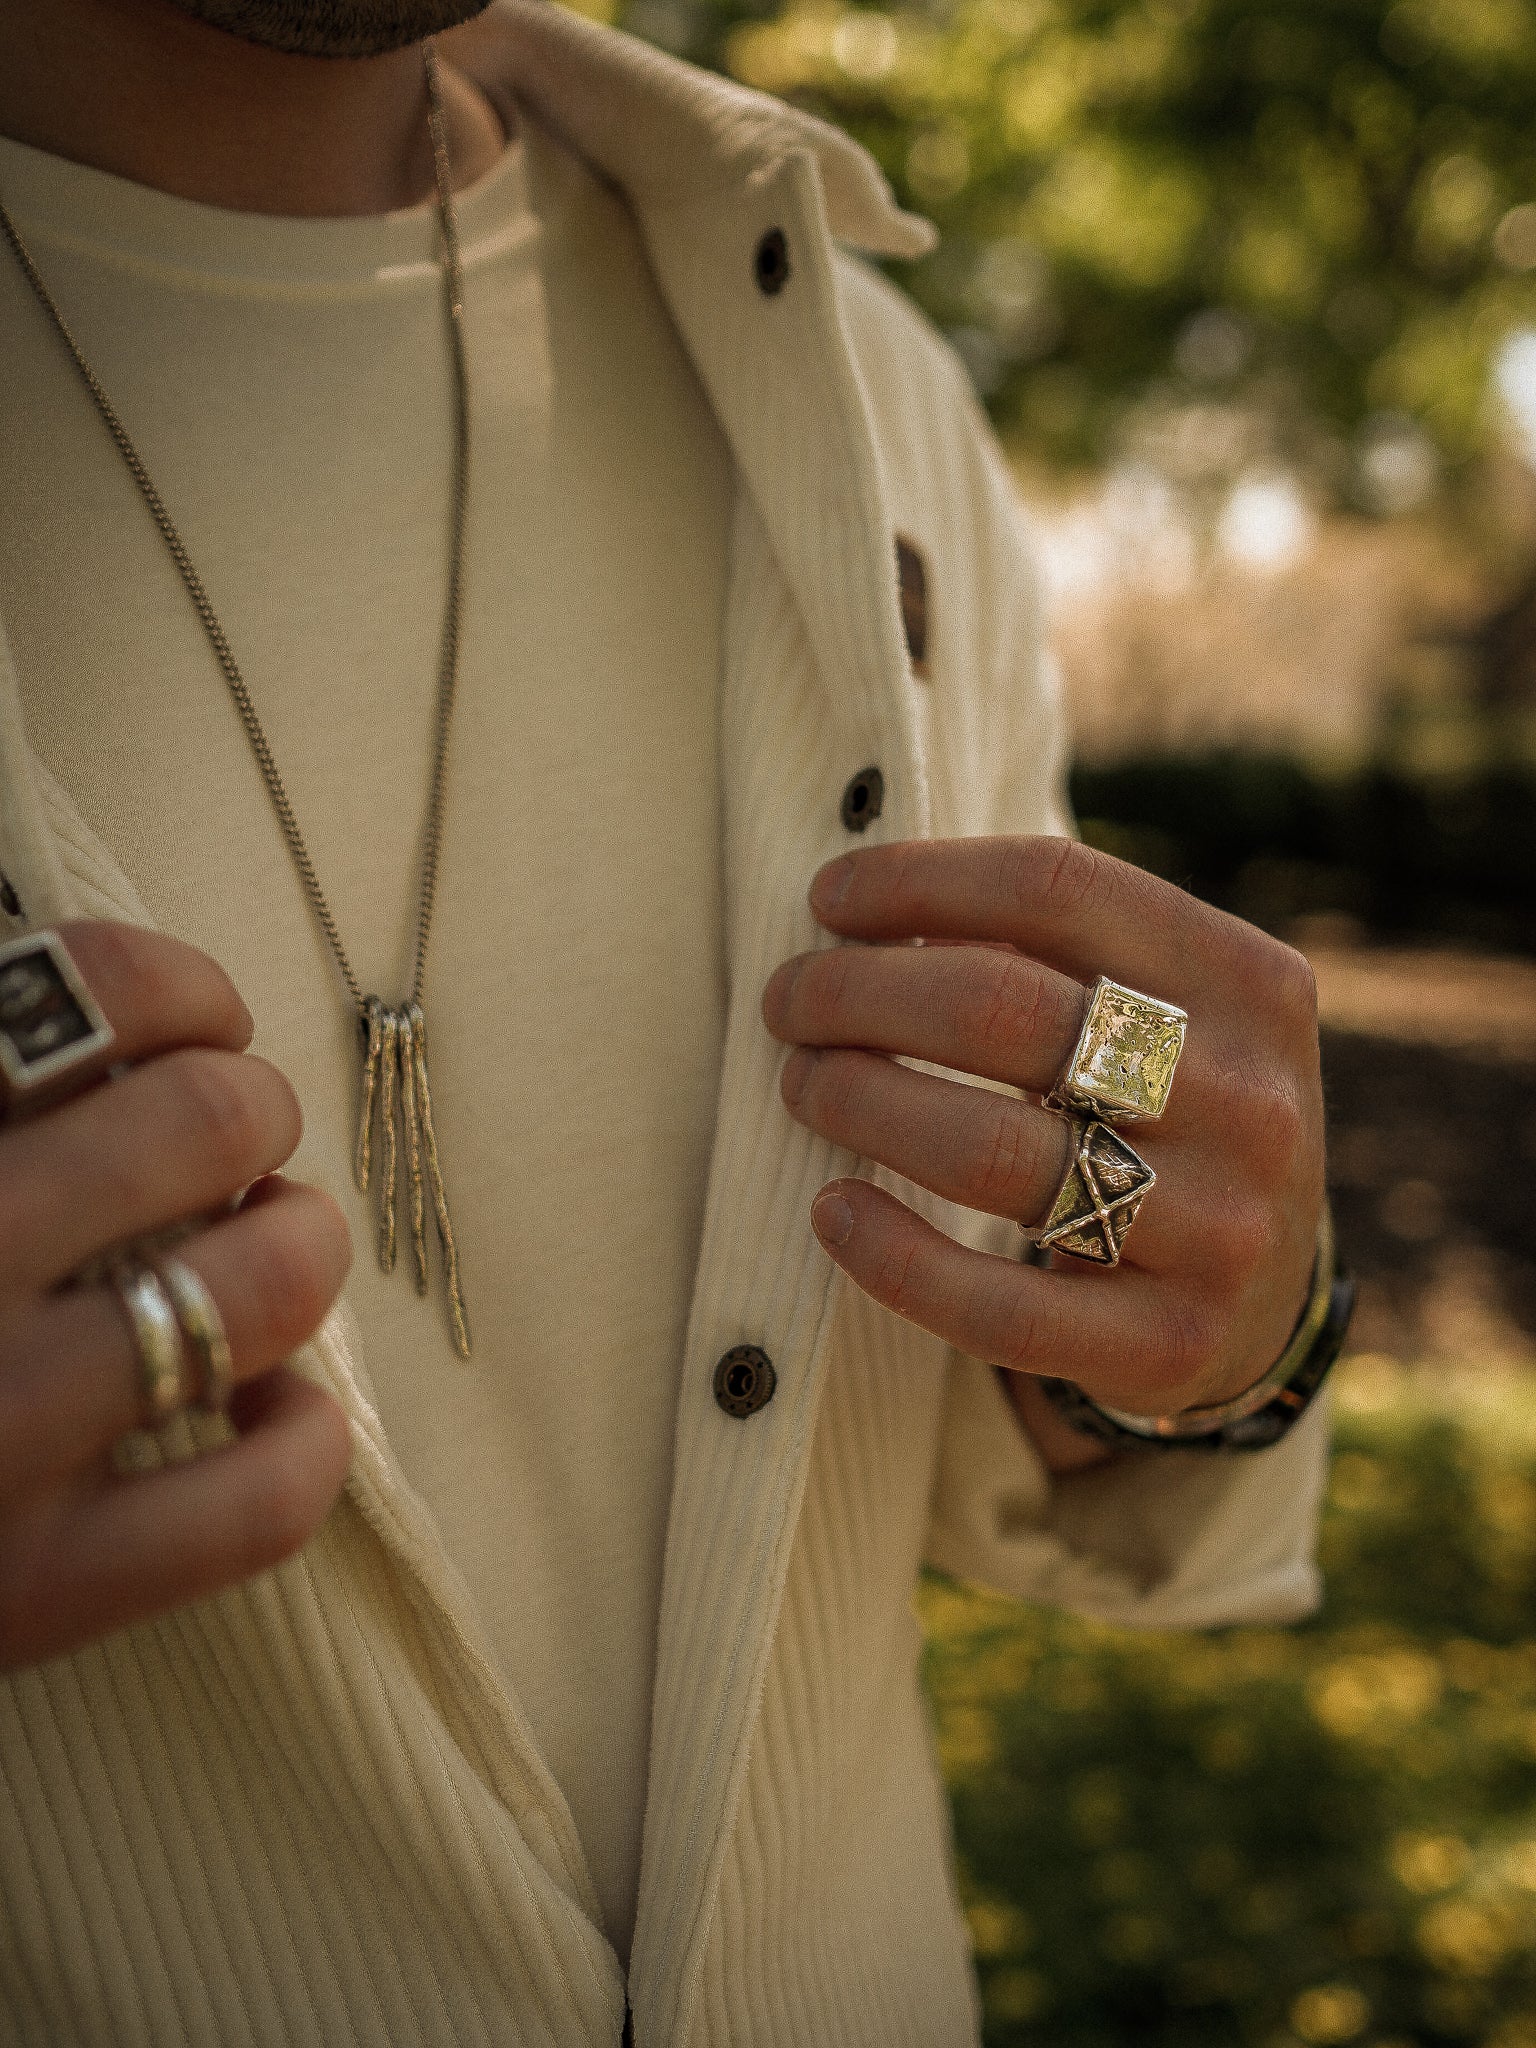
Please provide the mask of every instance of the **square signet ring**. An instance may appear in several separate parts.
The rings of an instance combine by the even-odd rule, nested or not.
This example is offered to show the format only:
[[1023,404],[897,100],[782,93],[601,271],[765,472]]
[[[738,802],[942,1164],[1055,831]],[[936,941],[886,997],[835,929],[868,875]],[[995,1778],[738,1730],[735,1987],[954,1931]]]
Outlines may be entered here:
[[1164,1113],[1183,1046],[1188,1019],[1186,1011],[1100,976],[1092,987],[1076,1044],[1048,1100],[1054,1105],[1083,1112],[1109,1124],[1158,1120]]
[[0,1072],[11,1100],[25,1099],[109,1051],[115,1042],[114,1032],[58,933],[46,929],[16,937],[0,945]]

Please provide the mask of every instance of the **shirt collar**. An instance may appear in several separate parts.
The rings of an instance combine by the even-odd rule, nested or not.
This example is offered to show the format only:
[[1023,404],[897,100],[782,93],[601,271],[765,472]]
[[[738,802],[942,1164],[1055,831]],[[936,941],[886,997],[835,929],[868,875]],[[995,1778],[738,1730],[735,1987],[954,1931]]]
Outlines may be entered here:
[[630,36],[595,23],[553,0],[498,0],[484,14],[442,39],[445,52],[503,107],[521,97],[600,174],[640,204],[672,202],[748,183],[790,155],[810,155],[818,166],[832,237],[879,256],[910,258],[926,253],[936,240],[931,224],[899,208],[883,174],[867,152],[832,126],[796,108],[674,59]]

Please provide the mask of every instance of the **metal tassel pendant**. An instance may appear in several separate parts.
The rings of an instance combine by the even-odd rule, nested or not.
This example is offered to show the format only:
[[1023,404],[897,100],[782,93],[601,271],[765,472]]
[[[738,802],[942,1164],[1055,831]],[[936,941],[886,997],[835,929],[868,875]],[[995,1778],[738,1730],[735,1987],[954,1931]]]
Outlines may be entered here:
[[416,1289],[423,1296],[429,1290],[425,1216],[426,1194],[430,1190],[445,1279],[454,1345],[461,1358],[471,1356],[471,1339],[459,1272],[457,1248],[439,1160],[427,1063],[425,1024],[420,1005],[413,1002],[396,1011],[370,996],[363,1009],[364,1054],[354,1172],[359,1189],[366,1193],[372,1181],[375,1115],[379,1126],[378,1254],[382,1270],[392,1272],[397,1258],[397,1184],[402,1153],[405,1167],[407,1207]]
[[380,1112],[381,1155],[377,1249],[381,1268],[386,1274],[393,1273],[396,1260],[397,1133],[396,1126],[398,1031],[398,1012],[386,1009],[382,1013]]
[[464,1359],[471,1354],[471,1339],[459,1272],[457,1248],[439,1161],[428,1072],[425,1024],[419,1003],[408,1005],[415,1068],[414,1077],[424,1154],[443,1260],[456,1349]]
[[382,1055],[382,1006],[377,998],[369,997],[366,1003],[361,1020],[365,1043],[361,1101],[354,1162],[355,1181],[360,1191],[367,1192],[371,1177],[373,1116]]
[[399,1018],[398,1043],[400,1098],[405,1144],[407,1191],[416,1291],[424,1297],[428,1288],[427,1257],[425,1236],[421,1130],[419,1121],[416,1073],[415,1034],[412,1012],[409,1007]]

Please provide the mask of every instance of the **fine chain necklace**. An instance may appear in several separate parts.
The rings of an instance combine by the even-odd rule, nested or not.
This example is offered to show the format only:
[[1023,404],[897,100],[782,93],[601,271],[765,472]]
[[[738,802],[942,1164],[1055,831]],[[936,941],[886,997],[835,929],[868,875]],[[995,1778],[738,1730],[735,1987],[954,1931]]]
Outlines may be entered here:
[[[456,690],[461,625],[469,450],[469,416],[461,262],[437,58],[430,39],[423,47],[454,393],[454,459],[448,575],[428,808],[424,831],[409,994],[395,1007],[364,991],[351,963],[245,679],[184,542],[126,429],[55,302],[2,201],[0,231],[69,354],[164,539],[215,655],[266,786],[291,858],[357,1014],[363,1052],[354,1172],[363,1193],[377,1178],[377,1251],[382,1270],[392,1273],[397,1259],[397,1185],[403,1156],[416,1289],[423,1296],[429,1288],[425,1212],[429,1195],[435,1219],[455,1348],[466,1359],[472,1350],[455,1240],[440,1164],[427,1066],[427,1044],[422,1005],[444,826],[448,743]],[[375,1177],[375,1125],[380,1149]]]

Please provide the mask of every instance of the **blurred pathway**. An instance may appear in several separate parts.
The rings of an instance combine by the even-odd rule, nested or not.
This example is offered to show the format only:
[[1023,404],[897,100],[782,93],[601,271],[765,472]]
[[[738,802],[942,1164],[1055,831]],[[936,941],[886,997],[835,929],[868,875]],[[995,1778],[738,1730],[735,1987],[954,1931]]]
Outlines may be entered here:
[[1380,1353],[1434,1371],[1536,1370],[1536,963],[1441,951],[1409,951],[1306,944],[1317,977],[1331,1126],[1330,1175],[1343,1244],[1362,1290],[1351,1350]]
[[1536,1061],[1536,962],[1449,952],[1303,945],[1317,975],[1321,1021],[1332,1029],[1419,1045],[1432,1045],[1519,1061]]

